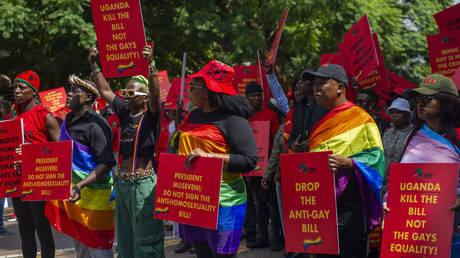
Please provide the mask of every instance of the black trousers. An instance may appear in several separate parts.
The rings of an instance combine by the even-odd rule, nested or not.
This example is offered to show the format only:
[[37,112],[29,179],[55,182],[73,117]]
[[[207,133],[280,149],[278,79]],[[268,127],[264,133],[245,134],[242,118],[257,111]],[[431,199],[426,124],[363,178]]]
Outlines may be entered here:
[[256,233],[256,229],[257,223],[259,226],[259,236],[268,236],[269,209],[267,203],[267,191],[261,187],[261,177],[245,177],[247,192],[247,199],[246,222],[246,229],[248,234],[252,234]]
[[207,242],[192,242],[193,246],[195,249],[195,253],[197,258],[237,258],[237,253],[231,254],[219,254],[213,253]]
[[339,241],[340,255],[323,255],[317,254],[316,258],[334,258],[338,257],[349,258],[363,258],[367,257],[368,241],[368,232],[365,215],[361,205],[354,207],[338,207],[338,227]]
[[28,258],[35,258],[37,254],[37,247],[35,237],[35,232],[37,232],[39,239],[41,250],[41,257],[46,258],[53,258],[55,255],[55,246],[50,224],[48,220],[45,216],[45,201],[23,201],[18,197],[12,199],[15,213],[17,218],[21,240],[23,257]]

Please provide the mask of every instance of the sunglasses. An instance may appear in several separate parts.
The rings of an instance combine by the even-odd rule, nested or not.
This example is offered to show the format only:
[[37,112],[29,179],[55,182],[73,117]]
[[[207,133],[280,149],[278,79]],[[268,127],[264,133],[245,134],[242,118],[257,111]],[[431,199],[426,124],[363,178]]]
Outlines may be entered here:
[[142,92],[138,92],[132,89],[127,89],[129,90],[123,89],[122,88],[119,92],[121,96],[126,97],[144,96],[145,96],[149,95],[147,94]]
[[431,95],[417,95],[415,98],[416,102],[421,104],[426,105],[430,103],[431,101],[431,100],[435,99],[435,96]]

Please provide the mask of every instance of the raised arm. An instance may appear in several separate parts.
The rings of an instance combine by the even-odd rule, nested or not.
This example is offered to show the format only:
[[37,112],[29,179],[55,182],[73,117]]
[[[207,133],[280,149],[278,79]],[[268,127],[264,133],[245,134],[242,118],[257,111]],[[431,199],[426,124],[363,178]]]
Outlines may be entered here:
[[277,102],[280,106],[281,109],[285,116],[289,111],[289,107],[288,100],[276,76],[273,71],[273,66],[271,65],[265,65],[266,75],[267,81],[273,96]]
[[157,72],[153,58],[153,51],[151,47],[152,46],[146,45],[143,49],[143,56],[148,60],[149,64],[149,74],[148,78],[149,84],[149,96],[148,102],[151,114],[157,114],[160,110],[160,88],[158,80],[158,72]]
[[97,49],[93,48],[92,47],[89,51],[88,61],[89,61],[92,72],[91,71],[92,76],[97,88],[99,91],[103,99],[110,105],[112,105],[113,100],[115,96],[115,95],[110,86],[104,77],[101,70],[98,65],[96,61],[96,58],[99,53]]

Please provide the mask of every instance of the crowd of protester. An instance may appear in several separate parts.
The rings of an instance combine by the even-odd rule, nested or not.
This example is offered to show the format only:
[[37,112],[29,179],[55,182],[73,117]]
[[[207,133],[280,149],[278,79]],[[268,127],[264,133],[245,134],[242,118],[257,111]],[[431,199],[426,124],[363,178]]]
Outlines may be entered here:
[[[234,70],[226,64],[213,60],[196,73],[191,75],[190,94],[191,105],[185,108],[179,102],[176,110],[165,109],[160,101],[159,85],[151,47],[145,46],[142,52],[150,63],[148,79],[141,75],[132,77],[118,96],[114,93],[96,61],[98,50],[90,49],[88,59],[91,70],[90,81],[70,74],[67,106],[71,111],[60,124],[36,97],[40,86],[39,76],[32,71],[21,72],[13,79],[14,105],[3,99],[0,103],[1,120],[23,118],[26,143],[39,143],[73,139],[72,189],[68,201],[21,201],[20,197],[12,200],[18,223],[24,257],[37,257],[35,235],[39,239],[42,257],[54,257],[55,249],[51,226],[73,238],[77,257],[112,257],[115,234],[118,242],[118,257],[165,257],[163,220],[153,218],[158,156],[164,152],[186,155],[188,163],[200,157],[211,157],[223,160],[217,229],[213,230],[181,224],[176,226],[183,241],[176,249],[177,253],[192,251],[199,257],[236,257],[241,239],[246,238],[246,248],[268,247],[273,251],[282,251],[285,239],[279,154],[291,153],[333,151],[328,160],[329,167],[335,174],[340,255],[283,253],[287,257],[378,257],[378,248],[369,248],[369,233],[381,223],[384,212],[392,212],[386,204],[390,167],[394,163],[460,163],[459,117],[460,105],[457,89],[452,80],[439,74],[431,74],[414,89],[408,90],[386,102],[379,101],[379,94],[371,89],[360,90],[351,86],[354,82],[340,65],[330,64],[305,68],[294,82],[291,92],[286,95],[275,74],[272,65],[265,65],[268,86],[273,97],[264,105],[264,90],[260,84],[252,81],[246,85],[245,97],[238,95],[233,86]],[[269,121],[269,156],[265,175],[258,177],[242,177],[257,166],[258,156],[251,125],[256,121]],[[460,218],[460,187],[457,187],[457,201],[450,209],[455,211],[454,235],[451,254],[460,253],[460,231],[456,228]],[[99,114],[91,108],[97,97],[101,97],[110,105]],[[0,236],[11,235],[4,228],[0,219]],[[3,198],[0,204],[3,212]]]

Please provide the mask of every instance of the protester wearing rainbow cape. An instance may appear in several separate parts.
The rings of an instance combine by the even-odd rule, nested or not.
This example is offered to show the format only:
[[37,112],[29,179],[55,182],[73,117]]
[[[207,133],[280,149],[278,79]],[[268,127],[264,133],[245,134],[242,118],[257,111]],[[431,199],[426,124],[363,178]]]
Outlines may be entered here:
[[193,243],[198,258],[220,257],[235,257],[239,247],[245,216],[247,199],[245,183],[240,173],[252,171],[257,166],[257,153],[255,141],[251,128],[247,119],[252,115],[253,110],[242,96],[238,96],[232,85],[234,70],[227,65],[216,61],[211,61],[203,69],[188,77],[193,78],[190,87],[190,97],[193,104],[197,107],[188,114],[179,126],[175,138],[179,140],[178,147],[178,153],[182,155],[188,155],[187,162],[193,162],[193,159],[201,157],[210,157],[223,159],[224,163],[221,180],[217,229],[213,230],[181,224],[180,233],[185,240]]
[[75,239],[75,246],[77,257],[113,257],[112,248],[114,237],[114,223],[113,219],[114,203],[109,201],[112,189],[112,177],[109,171],[116,164],[112,151],[112,133],[110,127],[104,118],[91,109],[92,102],[100,95],[92,82],[82,80],[72,75],[68,78],[72,86],[67,98],[67,103],[72,110],[66,117],[61,127],[60,141],[73,141],[72,168],[72,190],[69,201],[58,200],[47,202],[46,215],[52,224],[57,230],[66,234]]
[[[416,97],[417,107],[414,130],[409,136],[400,163],[455,163],[460,164],[460,128],[457,127],[459,120],[460,103],[457,90],[452,80],[439,74],[431,74],[420,84],[419,88],[415,89],[411,92],[411,97]],[[451,253],[451,257],[456,257],[460,252],[460,229],[457,227],[460,223],[460,178],[458,178],[457,191],[457,202],[450,209],[456,211],[453,228],[453,235]]]
[[316,101],[331,111],[311,130],[309,141],[309,151],[313,152],[326,151],[334,151],[329,157],[329,166],[335,173],[338,222],[340,253],[340,257],[366,257],[368,232],[379,223],[382,213],[382,207],[380,193],[385,162],[381,140],[378,128],[371,116],[365,110],[346,100],[345,91],[348,79],[343,67],[333,64],[324,64],[315,72],[310,72],[314,77],[314,92]]

